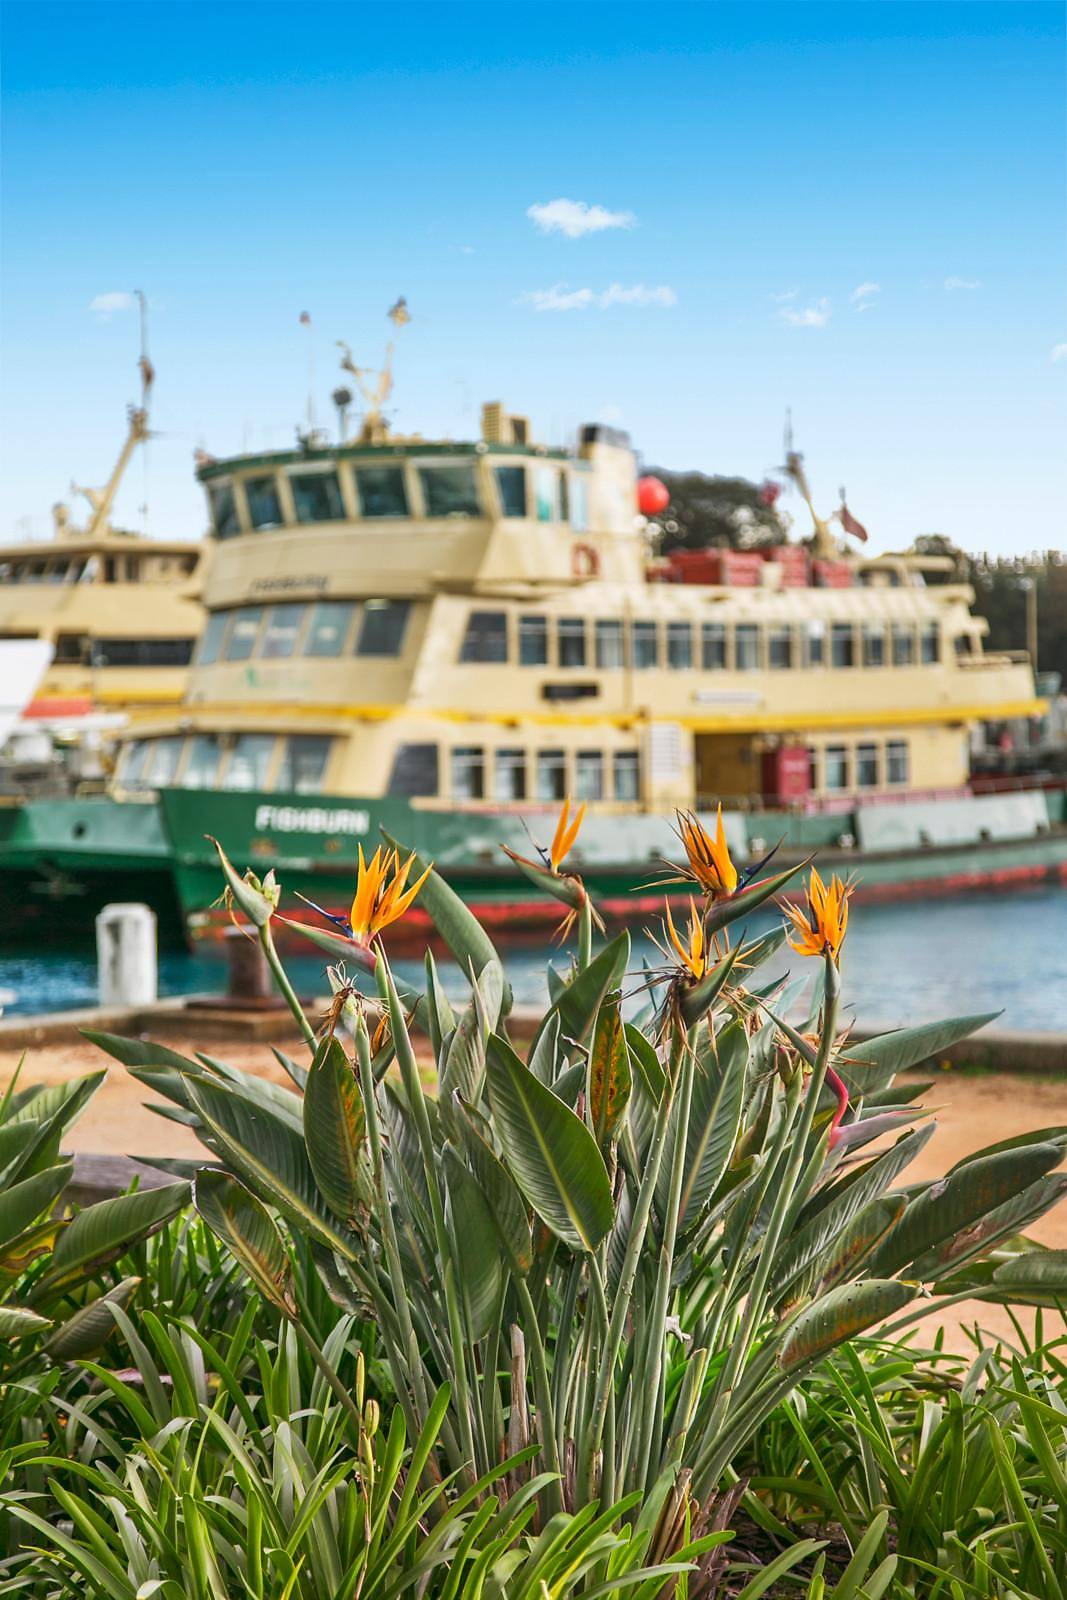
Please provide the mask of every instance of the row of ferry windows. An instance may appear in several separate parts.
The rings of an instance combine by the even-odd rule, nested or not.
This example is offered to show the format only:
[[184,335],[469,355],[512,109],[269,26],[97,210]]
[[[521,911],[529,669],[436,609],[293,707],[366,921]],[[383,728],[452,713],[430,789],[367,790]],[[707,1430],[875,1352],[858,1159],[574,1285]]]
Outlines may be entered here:
[[389,786],[389,794],[408,797],[434,797],[443,793],[457,801],[494,800],[504,802],[540,801],[557,803],[569,795],[581,801],[613,800],[630,803],[639,799],[639,767],[637,751],[619,750],[608,756],[598,748],[568,752],[560,747],[531,752],[521,747],[489,749],[479,746],[456,746],[444,753],[448,768],[442,773],[442,752],[433,742],[402,745],[397,751]]
[[812,790],[833,793],[907,785],[910,778],[909,748],[906,740],[888,740],[883,745],[875,741],[847,744],[828,744],[819,749],[809,748],[809,785]]
[[[489,505],[484,504],[481,481],[473,463],[410,467],[403,464],[355,467],[350,470],[354,487],[348,507],[339,472],[330,470],[293,471],[283,476],[292,497],[292,511],[297,523],[343,522],[356,512],[361,519],[480,517],[530,518],[542,522],[568,522],[579,533],[588,527],[587,483],[585,477],[547,464],[529,468],[517,464],[492,467],[492,487]],[[236,479],[243,491],[248,525],[254,530],[265,531],[284,526],[288,522],[279,475],[273,474]],[[219,540],[234,537],[243,530],[235,483],[224,483],[208,488],[214,531]]]
[[274,790],[307,794],[320,793],[332,738],[315,735],[292,735],[282,738],[266,733],[217,734],[198,733],[133,740],[124,746],[117,769],[118,783],[128,789],[154,789],[172,787],[237,791]]
[[598,619],[590,623],[583,617],[559,617],[552,628],[547,616],[480,610],[470,614],[458,658],[465,663],[504,664],[515,660],[519,665],[609,669],[622,667],[718,670],[782,670],[829,665],[834,668],[900,666],[937,663],[940,658],[939,624],[867,624],[810,622],[798,630],[787,624],[704,622],[695,627],[688,621],[671,621]]
[[195,664],[203,666],[219,661],[245,661],[251,659],[287,659],[298,655],[319,659],[351,654],[362,657],[396,657],[401,651],[410,608],[406,600],[369,599],[361,603],[325,601],[311,605],[292,603],[269,606],[254,605],[212,612],[202,636]]

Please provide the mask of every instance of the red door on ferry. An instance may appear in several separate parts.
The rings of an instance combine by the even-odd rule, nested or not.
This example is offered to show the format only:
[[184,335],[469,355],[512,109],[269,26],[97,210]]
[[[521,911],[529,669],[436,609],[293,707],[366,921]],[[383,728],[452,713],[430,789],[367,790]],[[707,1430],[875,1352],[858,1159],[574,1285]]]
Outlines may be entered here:
[[809,794],[810,775],[808,748],[802,745],[781,745],[776,748],[764,751],[762,755],[761,787],[764,798],[773,803],[787,803],[805,798]]

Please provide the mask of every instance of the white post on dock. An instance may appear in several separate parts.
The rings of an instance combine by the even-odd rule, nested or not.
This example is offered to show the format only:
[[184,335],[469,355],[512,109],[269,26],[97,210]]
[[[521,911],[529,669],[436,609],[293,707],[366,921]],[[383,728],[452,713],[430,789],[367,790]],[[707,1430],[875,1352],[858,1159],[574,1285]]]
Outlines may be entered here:
[[157,919],[150,907],[140,903],[116,903],[105,906],[96,919],[99,1003],[101,1007],[143,1006],[154,1003],[157,997]]

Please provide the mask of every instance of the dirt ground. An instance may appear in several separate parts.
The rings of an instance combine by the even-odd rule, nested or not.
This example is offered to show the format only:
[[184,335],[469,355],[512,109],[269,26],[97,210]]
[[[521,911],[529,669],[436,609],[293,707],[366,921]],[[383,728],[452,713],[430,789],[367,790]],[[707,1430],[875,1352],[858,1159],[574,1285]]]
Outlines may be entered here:
[[[1025,1075],[983,1075],[951,1071],[940,1073],[924,1100],[937,1112],[937,1131],[906,1174],[908,1181],[939,1176],[966,1154],[1013,1135],[1046,1126],[1067,1124],[1067,1082]],[[84,1041],[73,1037],[69,1044],[50,1044],[30,1051],[24,1081],[55,1083],[106,1065],[109,1077],[69,1136],[70,1149],[140,1157],[200,1155],[202,1148],[192,1132],[148,1110],[148,1094],[125,1070]],[[1014,1339],[1010,1320],[1003,1308],[968,1304],[937,1316],[935,1312],[919,1324],[924,1342],[942,1320],[952,1349],[970,1349],[961,1325],[978,1321],[984,1331]],[[212,1045],[167,1036],[167,1046],[187,1055],[201,1047],[244,1070],[252,1070],[281,1082],[287,1082],[267,1043],[229,1040]],[[1067,1201],[1032,1226],[1031,1235],[1048,1246],[1067,1249]],[[6,1084],[17,1063],[17,1053],[0,1051],[0,1090]],[[1060,1321],[1046,1312],[1046,1337]],[[1024,1326],[1033,1318],[1023,1315]]]

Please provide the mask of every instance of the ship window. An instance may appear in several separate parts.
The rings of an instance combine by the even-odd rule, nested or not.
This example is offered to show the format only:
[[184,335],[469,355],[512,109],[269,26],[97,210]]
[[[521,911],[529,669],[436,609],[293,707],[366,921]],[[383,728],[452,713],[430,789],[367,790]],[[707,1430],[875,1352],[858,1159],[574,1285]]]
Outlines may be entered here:
[[184,742],[183,736],[174,735],[161,738],[153,742],[152,758],[145,776],[150,786],[158,788],[172,785],[178,766]]
[[539,522],[552,522],[559,519],[558,491],[559,475],[555,468],[539,467],[536,472],[535,488],[536,506],[536,517]]
[[507,518],[526,518],[526,475],[525,468],[518,466],[499,466],[494,471],[502,515]]
[[285,740],[275,788],[298,794],[311,794],[321,792],[324,773],[333,740],[325,735],[291,735]]
[[234,741],[223,777],[222,789],[242,791],[265,789],[276,740],[273,734],[246,733],[238,735]]
[[194,640],[187,639],[101,639],[93,641],[91,648],[91,664],[96,667],[183,667],[188,665],[191,658]]
[[702,625],[702,665],[705,670],[724,670],[727,662],[726,645],[727,641],[725,624],[705,621]]
[[581,801],[598,801],[602,799],[604,791],[603,756],[599,750],[581,750],[576,753],[575,762],[575,783],[577,799]]
[[89,659],[90,643],[88,636],[62,633],[56,637],[54,660],[56,664],[83,664]]
[[337,474],[333,472],[317,472],[290,475],[290,484],[293,495],[297,520],[302,523],[312,523],[344,520],[343,503]]
[[506,663],[508,658],[507,613],[502,611],[474,611],[469,614],[459,659],[463,663]]
[[223,639],[232,614],[227,611],[215,611],[209,615],[204,631],[201,637],[197,654],[197,665],[204,666],[214,663],[219,657]]
[[123,746],[117,768],[117,779],[120,784],[131,788],[139,784],[143,777],[147,759],[151,749],[150,743],[142,739],[137,739]]
[[318,602],[313,608],[310,625],[304,642],[303,653],[306,657],[326,658],[339,656],[343,650],[350,628],[355,608],[350,602]]
[[182,787],[186,789],[211,789],[215,787],[219,768],[221,751],[218,736],[212,733],[202,733],[190,737],[182,779]]
[[878,770],[878,746],[872,743],[859,743],[856,748],[856,782],[858,788],[877,788],[879,779]]
[[418,469],[427,517],[478,516],[480,512],[473,465],[466,464],[443,467],[423,467]]
[[892,646],[892,662],[896,667],[913,665],[915,658],[915,637],[913,628],[906,624],[893,624],[891,632]]
[[825,747],[823,763],[825,787],[827,791],[841,792],[849,788],[849,755],[847,747],[842,745],[829,745]]
[[854,664],[854,631],[851,623],[834,623],[831,627],[831,665],[836,668],[851,668]]
[[634,621],[632,625],[632,664],[635,669],[650,669],[658,666],[658,633],[657,624],[653,621]]
[[586,652],[585,619],[578,617],[563,617],[558,619],[557,632],[558,665],[562,668],[583,668],[586,664]]
[[398,518],[410,515],[403,467],[357,467],[355,474],[360,513],[363,518]]
[[768,655],[768,666],[770,670],[791,670],[793,666],[793,639],[792,632],[788,625],[779,625],[769,628],[767,641]]
[[909,753],[907,740],[889,740],[886,745],[886,782],[891,785],[900,785],[907,784],[909,780]]
[[618,802],[636,802],[639,797],[639,777],[638,756],[636,751],[615,751],[613,758],[614,796]]
[[[209,489],[209,499],[214,531],[217,538],[223,541],[240,533],[233,487],[229,484],[222,484]],[[112,576],[108,581],[114,581]]]
[[624,662],[622,622],[618,620],[599,619],[596,623],[596,664],[599,669],[606,670],[623,668]]
[[824,664],[825,656],[825,624],[820,621],[813,621],[808,624],[807,631],[807,663],[809,667],[820,667]]
[[412,743],[399,746],[396,753],[388,788],[388,794],[406,797],[432,797],[437,795],[439,786],[439,762],[438,745],[431,743]]
[[576,473],[571,476],[569,500],[570,512],[570,525],[573,531],[578,533],[587,531],[589,526],[588,507],[588,484],[585,476]]
[[296,642],[307,608],[299,604],[281,604],[269,609],[259,654],[265,659],[287,659],[295,653]]
[[357,656],[396,656],[400,654],[410,606],[407,600],[368,599],[365,603],[356,648]]
[[243,661],[249,659],[253,654],[263,614],[263,606],[249,606],[238,608],[233,614],[233,619],[223,658],[229,661]]
[[864,625],[863,632],[863,663],[865,667],[882,667],[885,663],[885,630],[883,624],[869,623]]
[[939,662],[940,656],[940,632],[938,623],[923,624],[920,637],[920,659],[923,664],[935,664]]
[[453,798],[460,800],[481,800],[484,796],[484,781],[485,769],[484,752],[481,747],[455,747],[452,752],[451,768]]
[[540,750],[537,755],[537,800],[542,801],[562,801],[566,795],[566,761],[565,752],[560,749]]
[[283,519],[276,478],[272,475],[245,479],[244,487],[251,524],[256,530],[264,530],[283,526]]
[[547,664],[547,619],[542,615],[521,615],[519,619],[519,665],[524,666],[543,666]]
[[692,668],[692,628],[689,622],[674,621],[667,624],[667,664],[671,669],[684,670]]
[[494,758],[494,798],[504,802],[525,800],[527,791],[526,754],[523,749],[497,749]]
[[737,670],[760,670],[759,632],[757,624],[737,624],[735,632],[735,658]]

